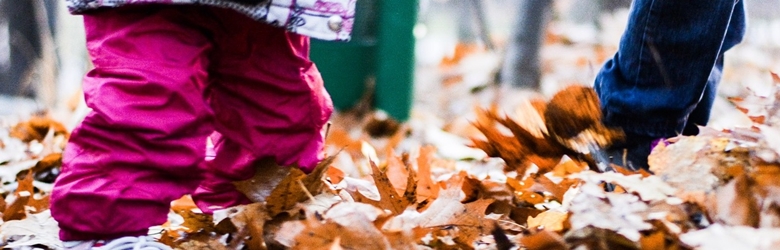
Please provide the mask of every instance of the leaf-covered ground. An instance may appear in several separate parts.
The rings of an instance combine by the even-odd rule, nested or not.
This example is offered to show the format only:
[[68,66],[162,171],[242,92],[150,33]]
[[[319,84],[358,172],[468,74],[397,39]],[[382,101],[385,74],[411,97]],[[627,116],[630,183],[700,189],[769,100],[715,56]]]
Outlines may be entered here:
[[[524,119],[512,119],[496,110],[479,110],[470,128],[471,141],[437,128],[397,123],[378,113],[359,115],[348,113],[335,118],[327,138],[328,157],[310,174],[264,161],[257,162],[258,173],[249,180],[236,183],[237,187],[256,203],[219,211],[212,216],[200,213],[187,196],[174,202],[168,223],[149,230],[164,243],[183,249],[519,249],[776,249],[780,244],[780,119],[780,79],[776,79],[773,94],[732,99],[754,122],[753,127],[727,130],[703,129],[699,136],[670,138],[656,147],[650,157],[650,171],[631,172],[618,167],[614,172],[599,173],[591,156],[578,150],[559,135],[548,131],[555,124],[576,117],[598,121],[599,113],[582,112],[582,105],[563,105],[558,97],[593,90],[575,86],[567,88],[550,100],[530,100],[517,111]],[[68,135],[63,126],[51,119],[38,117],[0,131],[0,176],[4,185],[0,239],[6,248],[19,249],[29,246],[52,249],[60,248],[56,223],[48,214],[48,195],[61,163],[61,152]],[[578,130],[590,133],[590,138],[605,145],[621,136],[619,132],[594,123]],[[570,107],[556,113],[566,117],[550,115],[552,109]]]
[[[616,48],[613,42],[571,42],[575,35],[550,32],[543,54],[545,75],[542,93],[519,93],[489,85],[500,57],[496,53],[468,45],[458,45],[453,55],[433,65],[419,65],[417,80],[434,84],[416,84],[415,113],[409,122],[400,124],[386,118],[385,114],[361,110],[337,115],[327,135],[327,158],[310,174],[264,161],[257,162],[258,174],[235,185],[256,203],[219,211],[212,216],[200,213],[188,196],[173,202],[168,223],[151,228],[149,233],[168,245],[182,249],[621,249],[780,249],[780,81],[767,70],[775,65],[763,46],[736,47],[732,52],[724,80],[721,90],[734,98],[717,103],[710,127],[703,128],[699,136],[670,138],[656,148],[650,156],[650,171],[631,172],[615,166],[615,172],[598,173],[598,166],[583,145],[605,146],[621,137],[620,132],[599,125],[599,113],[584,103],[571,104],[565,97],[587,95],[588,88],[568,87],[571,83],[584,83],[594,76],[594,62],[601,62]],[[47,211],[51,184],[58,174],[69,129],[48,117],[36,117],[18,123],[0,119],[0,214],[0,246],[9,249],[61,249],[57,225]],[[736,105],[745,115],[726,115],[731,104]],[[622,28],[606,26],[606,33],[619,34]],[[550,30],[564,33],[565,27],[554,27]]]

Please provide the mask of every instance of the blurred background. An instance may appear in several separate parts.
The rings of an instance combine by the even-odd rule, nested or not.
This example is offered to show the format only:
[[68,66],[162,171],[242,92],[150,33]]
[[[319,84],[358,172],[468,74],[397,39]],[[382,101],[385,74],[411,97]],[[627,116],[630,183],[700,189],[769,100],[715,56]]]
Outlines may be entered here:
[[[358,0],[358,15],[352,41],[345,43],[313,41],[312,58],[318,65],[339,111],[364,112],[375,109],[385,110],[390,116],[400,120],[421,120],[446,126],[467,121],[475,107],[495,104],[509,109],[521,98],[549,96],[562,87],[571,84],[590,84],[604,61],[615,52],[627,19],[628,0],[402,0],[396,1]],[[72,125],[86,112],[80,92],[81,77],[91,68],[85,46],[81,17],[68,14],[64,0],[0,0],[0,117],[22,117],[38,112],[46,112]],[[721,89],[722,97],[744,95],[748,88],[758,93],[772,84],[770,71],[780,72],[780,0],[747,0],[749,27],[745,42],[726,54],[727,65]],[[715,108],[731,112],[732,108],[723,100]]]

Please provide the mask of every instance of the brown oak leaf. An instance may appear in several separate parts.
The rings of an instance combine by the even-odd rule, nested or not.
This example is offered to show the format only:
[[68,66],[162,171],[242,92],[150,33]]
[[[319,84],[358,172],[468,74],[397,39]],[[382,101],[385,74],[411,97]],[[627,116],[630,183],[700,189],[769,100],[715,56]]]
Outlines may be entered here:
[[24,178],[17,180],[18,185],[14,195],[15,199],[13,201],[4,211],[2,218],[3,221],[20,220],[25,218],[27,212],[26,208],[30,207],[35,210],[31,212],[37,213],[49,208],[49,199],[48,195],[40,199],[34,198],[35,192],[34,194],[33,175],[31,174],[26,174]]
[[41,141],[46,137],[50,130],[53,130],[55,136],[58,135],[63,135],[67,138],[69,135],[67,128],[59,122],[56,121],[48,117],[39,116],[35,116],[24,122],[18,123],[9,131],[11,136],[18,138],[25,142],[29,142],[34,140]]
[[378,201],[365,197],[359,192],[351,192],[351,194],[356,201],[373,205],[381,209],[387,210],[394,214],[399,214],[405,210],[409,206],[413,204],[413,203],[406,199],[402,195],[398,193],[390,182],[385,172],[380,171],[378,167],[371,161],[370,162],[372,169],[372,176],[374,180],[374,183],[377,188],[380,198]]
[[[268,215],[267,211],[264,205],[260,203],[252,203],[252,204],[229,208],[221,211],[226,213],[225,215],[236,229],[237,235],[245,237],[234,237],[234,241],[229,244],[236,247],[241,243],[245,244],[249,250],[257,250],[266,249],[264,238],[264,226],[267,220],[271,219]],[[215,215],[221,212],[219,211],[214,213]]]
[[289,173],[271,192],[267,199],[266,206],[271,217],[274,217],[279,214],[294,208],[296,204],[307,197],[303,186],[300,184],[306,176],[302,171],[296,168],[291,168]]
[[519,240],[520,245],[530,250],[563,250],[568,249],[567,245],[562,236],[554,232],[546,230],[542,230],[534,234],[520,237]]
[[440,187],[432,180],[431,165],[436,148],[432,146],[424,146],[420,148],[420,152],[417,161],[417,170],[418,182],[416,192],[418,196],[417,203],[420,203],[426,200],[437,199]]
[[474,241],[481,235],[489,235],[495,221],[485,218],[485,212],[488,206],[494,202],[493,200],[481,199],[470,203],[462,204],[460,196],[461,189],[456,186],[451,186],[442,191],[437,199],[431,203],[425,211],[419,212],[412,210],[408,210],[396,217],[391,219],[383,226],[383,230],[390,231],[407,231],[417,228],[421,228],[433,231],[431,232],[442,231],[457,230],[457,234],[453,235],[455,241],[467,245],[472,245]]

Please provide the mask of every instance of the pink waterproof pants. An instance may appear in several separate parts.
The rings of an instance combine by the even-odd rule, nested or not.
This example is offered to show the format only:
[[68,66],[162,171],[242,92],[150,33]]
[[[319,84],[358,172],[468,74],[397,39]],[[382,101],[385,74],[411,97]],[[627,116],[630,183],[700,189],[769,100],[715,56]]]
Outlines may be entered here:
[[[249,202],[230,182],[249,178],[254,172],[252,163],[261,158],[274,157],[282,165],[298,164],[308,171],[318,162],[323,141],[321,129],[332,112],[332,105],[317,69],[309,59],[309,38],[262,24],[231,10],[197,6],[145,5],[101,10],[84,16],[88,48],[95,67],[85,78],[83,86],[87,103],[93,110],[73,132],[64,154],[63,172],[56,181],[52,197],[51,213],[59,223],[62,240],[110,239],[125,236],[146,235],[148,227],[165,223],[171,200],[190,193],[205,211]],[[206,141],[210,134],[215,144],[216,158],[205,162]]]

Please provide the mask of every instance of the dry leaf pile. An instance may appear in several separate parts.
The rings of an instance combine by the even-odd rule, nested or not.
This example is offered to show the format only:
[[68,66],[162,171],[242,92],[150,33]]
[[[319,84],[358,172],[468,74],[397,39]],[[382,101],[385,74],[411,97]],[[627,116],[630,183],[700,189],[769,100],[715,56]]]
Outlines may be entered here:
[[[557,120],[544,115],[551,102],[536,100],[527,105],[522,122],[491,111],[482,111],[473,125],[483,134],[473,140],[474,146],[484,150],[490,156],[502,158],[505,163],[503,179],[481,174],[487,166],[482,160],[458,161],[440,159],[435,148],[426,145],[398,155],[394,150],[402,147],[403,138],[411,132],[404,125],[383,137],[373,137],[366,133],[336,126],[331,131],[327,145],[337,149],[310,174],[262,162],[264,171],[248,181],[236,184],[258,203],[216,214],[209,224],[180,233],[170,229],[166,232],[167,242],[180,248],[205,247],[263,249],[267,248],[318,249],[776,249],[780,244],[780,188],[780,153],[770,143],[776,125],[771,123],[776,116],[770,115],[752,128],[717,131],[704,128],[700,136],[669,138],[669,144],[661,144],[650,157],[651,171],[632,172],[616,167],[616,172],[599,173],[594,171],[593,160],[587,152],[580,152],[548,132],[549,123]],[[620,133],[607,128],[592,129],[592,138],[606,138],[606,142],[622,139]],[[285,176],[272,187],[255,184],[268,183],[269,176]],[[378,127],[374,118],[367,118],[362,124]],[[763,105],[767,113],[776,112],[771,105]],[[604,190],[608,182],[616,189],[610,192]],[[186,220],[200,220],[186,214],[181,215]],[[571,87],[563,91],[581,91],[581,87]],[[458,169],[457,164],[468,164],[467,170]]]
[[59,173],[61,164],[61,153],[69,134],[62,124],[46,117],[34,117],[29,120],[18,124],[8,129],[0,129],[0,180],[1,184],[0,193],[3,198],[0,202],[0,213],[2,213],[2,223],[0,227],[0,242],[5,249],[19,249],[33,246],[48,249],[58,249],[62,248],[58,235],[59,229],[49,213],[49,196],[54,180]]
[[[670,138],[668,144],[660,144],[649,157],[650,171],[632,172],[616,167],[616,172],[597,173],[593,157],[569,139],[586,139],[602,147],[622,138],[621,132],[600,126],[598,109],[576,110],[589,102],[571,106],[571,100],[598,102],[593,98],[578,99],[593,90],[582,87],[569,87],[556,96],[573,97],[530,101],[517,112],[519,119],[500,114],[496,109],[480,111],[473,123],[475,134],[471,144],[493,158],[448,160],[435,146],[415,144],[415,127],[394,122],[379,113],[347,121],[336,120],[327,137],[327,157],[308,175],[294,167],[279,166],[268,160],[257,161],[257,175],[234,184],[255,203],[218,211],[211,215],[201,213],[187,196],[173,203],[169,222],[161,226],[160,241],[180,249],[776,249],[780,244],[780,147],[776,146],[780,133],[780,108],[776,100],[780,95],[780,82],[778,78],[773,95],[733,99],[755,122],[754,127],[720,131],[704,128],[699,136]],[[5,248],[18,249],[32,246],[47,249],[60,249],[56,224],[48,214],[47,195],[59,168],[61,151],[68,134],[58,124],[44,118],[37,118],[7,130],[0,130],[0,170],[4,199],[0,237]],[[590,124],[574,128],[570,134],[549,131],[563,131],[556,122],[566,120]],[[615,190],[605,192],[607,183]]]

